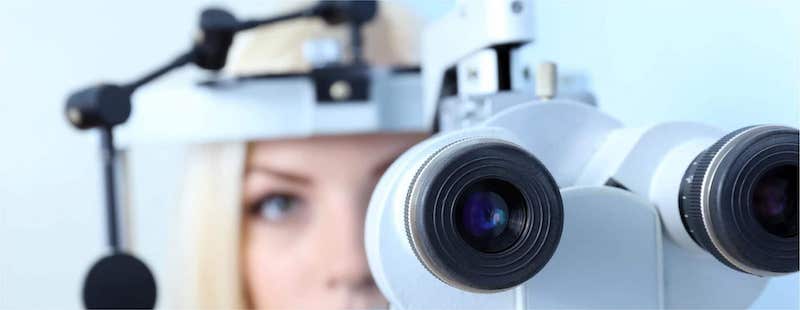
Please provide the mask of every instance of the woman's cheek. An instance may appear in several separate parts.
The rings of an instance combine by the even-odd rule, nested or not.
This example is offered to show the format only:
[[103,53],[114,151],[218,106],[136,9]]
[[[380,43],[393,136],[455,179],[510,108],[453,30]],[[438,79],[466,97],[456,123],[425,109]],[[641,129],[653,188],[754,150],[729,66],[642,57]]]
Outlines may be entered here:
[[247,279],[249,292],[255,307],[260,308],[292,304],[290,300],[298,296],[298,289],[303,289],[300,284],[305,283],[306,262],[302,261],[304,255],[298,255],[302,248],[302,236],[296,234],[292,237],[292,233],[266,226],[264,223],[251,223],[248,228],[245,246],[245,274]]

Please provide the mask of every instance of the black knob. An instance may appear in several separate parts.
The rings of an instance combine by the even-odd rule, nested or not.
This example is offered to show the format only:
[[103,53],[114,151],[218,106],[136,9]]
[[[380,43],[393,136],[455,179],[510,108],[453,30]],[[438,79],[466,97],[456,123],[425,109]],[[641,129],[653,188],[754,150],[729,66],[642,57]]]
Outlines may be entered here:
[[348,22],[355,24],[362,24],[370,20],[376,15],[377,9],[377,1],[321,1],[313,10],[315,15],[319,16],[321,18],[327,23],[333,25]]
[[65,112],[67,117],[71,124],[80,129],[86,129],[98,127],[112,127],[126,121],[130,115],[131,111],[131,103],[130,99],[131,91],[127,88],[115,85],[107,84],[103,84],[81,90],[70,95],[67,101]]
[[200,33],[195,42],[194,49],[194,57],[193,62],[201,68],[209,70],[219,70],[223,68],[226,62],[228,51],[233,41],[234,36],[239,26],[239,21],[230,13],[222,9],[214,8],[204,10],[201,14],[200,25]]

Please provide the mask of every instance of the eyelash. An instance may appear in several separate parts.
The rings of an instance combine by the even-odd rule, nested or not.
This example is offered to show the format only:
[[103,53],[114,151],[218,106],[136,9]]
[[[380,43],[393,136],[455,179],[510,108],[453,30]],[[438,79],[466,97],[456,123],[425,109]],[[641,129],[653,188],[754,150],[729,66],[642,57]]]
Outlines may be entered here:
[[[296,208],[301,208],[303,205],[303,200],[296,195],[288,193],[271,193],[260,199],[250,207],[251,215],[263,220],[276,223],[286,221],[292,214],[297,212]],[[266,209],[268,208],[282,208],[282,210]],[[286,206],[282,207],[278,203],[281,203]],[[282,212],[279,214],[275,212]]]

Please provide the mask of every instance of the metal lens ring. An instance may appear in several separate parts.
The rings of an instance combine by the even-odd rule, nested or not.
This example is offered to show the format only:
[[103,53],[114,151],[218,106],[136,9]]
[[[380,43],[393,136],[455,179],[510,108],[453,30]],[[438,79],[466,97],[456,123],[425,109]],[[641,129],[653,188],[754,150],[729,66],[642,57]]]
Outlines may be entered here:
[[719,260],[734,269],[760,276],[773,276],[798,271],[798,200],[797,193],[798,157],[800,153],[799,130],[781,126],[754,126],[737,130],[724,137],[697,157],[687,170],[681,188],[679,203],[685,227],[695,241]]
[[544,166],[531,154],[517,146],[501,140],[486,138],[472,138],[459,141],[444,147],[430,157],[417,172],[408,195],[406,205],[406,231],[415,253],[423,265],[435,276],[447,284],[464,290],[476,292],[491,292],[508,289],[523,283],[539,271],[551,258],[559,242],[563,225],[563,208],[558,186]]

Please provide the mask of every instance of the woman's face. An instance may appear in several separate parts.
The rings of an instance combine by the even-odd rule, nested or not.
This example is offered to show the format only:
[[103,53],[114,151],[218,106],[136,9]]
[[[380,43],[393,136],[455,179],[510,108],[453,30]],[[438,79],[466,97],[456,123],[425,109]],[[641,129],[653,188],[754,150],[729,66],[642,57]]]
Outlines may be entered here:
[[243,267],[249,296],[253,306],[259,308],[286,309],[310,308],[317,309],[386,307],[386,301],[375,285],[368,268],[363,241],[364,224],[368,202],[374,187],[384,171],[400,153],[423,138],[421,134],[375,134],[369,135],[318,137],[305,139],[257,142],[251,143],[244,181],[245,216],[243,230]]

